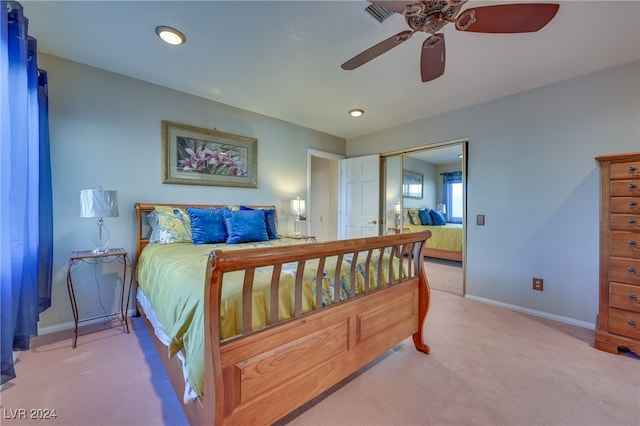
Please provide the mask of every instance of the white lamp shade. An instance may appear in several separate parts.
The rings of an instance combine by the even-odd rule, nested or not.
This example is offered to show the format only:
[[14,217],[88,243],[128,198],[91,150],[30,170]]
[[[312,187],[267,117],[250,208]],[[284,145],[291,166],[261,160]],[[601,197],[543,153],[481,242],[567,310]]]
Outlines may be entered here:
[[117,195],[117,191],[105,190],[99,190],[87,189],[85,190],[81,190],[80,198],[81,204],[81,217],[89,218],[102,217],[118,217]]
[[297,199],[291,200],[291,213],[297,216],[301,216],[304,215],[305,211],[305,200],[302,200],[298,197]]

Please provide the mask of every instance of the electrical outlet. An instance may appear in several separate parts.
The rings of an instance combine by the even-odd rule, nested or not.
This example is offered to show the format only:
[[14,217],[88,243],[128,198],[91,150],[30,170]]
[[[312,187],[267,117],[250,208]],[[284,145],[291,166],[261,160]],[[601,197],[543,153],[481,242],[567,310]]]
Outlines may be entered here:
[[532,286],[533,290],[543,291],[543,279],[534,277],[532,280]]

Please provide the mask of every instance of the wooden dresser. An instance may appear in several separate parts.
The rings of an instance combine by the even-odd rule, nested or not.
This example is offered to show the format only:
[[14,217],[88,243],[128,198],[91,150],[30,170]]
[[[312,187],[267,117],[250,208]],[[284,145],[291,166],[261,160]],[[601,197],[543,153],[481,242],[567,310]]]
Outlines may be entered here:
[[601,168],[600,252],[600,262],[599,313],[595,336],[595,348],[614,353],[629,350],[640,354],[640,153],[630,153],[595,157]]

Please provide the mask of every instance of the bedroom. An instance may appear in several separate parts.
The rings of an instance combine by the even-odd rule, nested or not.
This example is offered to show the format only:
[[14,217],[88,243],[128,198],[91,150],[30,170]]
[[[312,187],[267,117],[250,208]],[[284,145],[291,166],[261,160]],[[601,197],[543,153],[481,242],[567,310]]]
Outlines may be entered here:
[[[54,204],[54,265],[53,306],[41,315],[40,330],[46,332],[68,329],[72,323],[65,280],[66,268],[70,252],[84,248],[95,221],[79,218],[79,190],[98,186],[118,190],[121,217],[106,219],[113,244],[134,252],[133,203],[140,201],[230,202],[260,204],[279,203],[282,224],[288,223],[287,204],[292,197],[305,195],[308,149],[348,156],[382,153],[469,137],[467,216],[486,215],[485,227],[469,226],[467,238],[467,297],[533,313],[592,329],[596,321],[598,284],[598,169],[593,157],[603,154],[640,150],[639,58],[541,87],[359,136],[342,138],[76,62],[42,52],[38,59],[40,67],[48,71],[50,78],[52,161]],[[259,190],[161,184],[161,120],[165,119],[209,127],[260,139]],[[87,287],[78,296],[88,316],[101,314],[96,288]],[[531,292],[531,276],[545,277],[545,292]]]
[[[123,208],[143,199],[145,194],[159,194],[156,201],[185,200],[204,203],[212,198],[241,203],[249,196],[254,204],[271,204],[280,200],[281,222],[288,223],[286,203],[306,191],[307,148],[350,156],[415,147],[418,134],[421,146],[470,136],[467,215],[486,214],[486,226],[468,228],[467,291],[470,296],[547,313],[587,326],[594,325],[597,300],[597,168],[593,158],[600,154],[637,151],[640,145],[637,126],[638,96],[638,61],[470,107],[347,140],[207,100],[45,54],[38,59],[51,76],[50,95],[52,99],[51,126],[55,224],[54,284],[53,299],[60,302],[43,314],[40,327],[63,326],[71,321],[64,279],[68,253],[83,246],[94,222],[78,219],[79,189],[101,186],[119,190],[119,203]],[[160,120],[169,118],[178,122],[206,125],[236,134],[257,136],[261,144],[259,191],[180,185],[163,185],[160,178],[161,150]],[[133,220],[124,215],[107,221],[112,241],[132,251]],[[548,291],[532,295],[529,277],[539,275],[548,279]],[[134,175],[138,189],[123,192]],[[286,169],[278,166],[282,158],[288,158]],[[580,254],[572,249],[574,242],[582,248]]]

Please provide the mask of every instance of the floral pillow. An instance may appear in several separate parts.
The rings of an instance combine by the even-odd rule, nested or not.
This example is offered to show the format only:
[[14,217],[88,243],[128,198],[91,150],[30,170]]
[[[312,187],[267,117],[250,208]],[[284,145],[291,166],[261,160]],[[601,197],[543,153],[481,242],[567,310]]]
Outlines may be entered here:
[[420,220],[419,214],[417,209],[408,209],[408,212],[410,220],[413,225],[420,225],[422,224]]
[[190,219],[186,211],[180,208],[168,206],[155,206],[155,214],[150,214],[148,219],[153,229],[150,238],[150,243],[154,243],[167,244],[181,242],[192,242],[191,227]]

